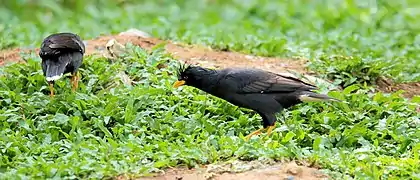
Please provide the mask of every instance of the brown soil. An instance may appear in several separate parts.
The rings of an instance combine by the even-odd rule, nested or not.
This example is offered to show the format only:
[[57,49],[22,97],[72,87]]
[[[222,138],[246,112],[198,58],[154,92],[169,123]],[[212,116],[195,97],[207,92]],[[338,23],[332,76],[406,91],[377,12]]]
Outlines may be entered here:
[[[326,179],[329,177],[318,170],[319,169],[298,165],[294,162],[289,162],[287,163],[278,163],[270,165],[250,168],[239,171],[232,170],[232,167],[206,167],[194,169],[181,168],[177,168],[169,169],[162,173],[152,174],[151,176],[145,177],[135,178],[122,175],[117,177],[116,179],[121,180],[129,179],[150,180],[284,180],[315,180]],[[251,164],[256,161],[248,162],[246,163]]]
[[18,48],[14,49],[0,51],[0,66],[2,66],[6,63],[11,62],[21,62],[20,52],[21,53],[29,53],[35,50],[25,50]]
[[176,58],[181,60],[188,61],[188,63],[199,63],[207,66],[211,66],[219,68],[232,67],[255,67],[255,66],[276,72],[286,72],[286,69],[302,73],[307,72],[304,65],[306,62],[305,60],[291,59],[285,59],[262,57],[257,57],[235,52],[217,51],[207,48],[195,45],[188,45],[172,43],[171,41],[165,41],[153,38],[146,38],[120,35],[118,36],[105,36],[94,39],[88,42],[88,54],[93,52],[97,53],[100,50],[106,49],[103,47],[110,39],[114,39],[121,44],[125,44],[129,42],[133,44],[149,50],[156,45],[162,43],[167,42],[166,49],[169,52]]
[[393,83],[392,80],[384,78],[380,78],[379,80],[378,78],[377,84],[378,88],[380,91],[389,93],[394,92],[401,90],[405,91],[403,92],[404,96],[408,98],[411,98],[416,95],[420,95],[420,82],[403,83],[397,84]]

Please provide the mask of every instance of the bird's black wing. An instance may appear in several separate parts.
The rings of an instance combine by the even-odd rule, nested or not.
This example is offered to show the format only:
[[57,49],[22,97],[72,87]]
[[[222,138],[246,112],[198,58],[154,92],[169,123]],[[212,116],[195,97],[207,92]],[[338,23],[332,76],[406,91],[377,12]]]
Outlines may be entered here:
[[296,90],[307,91],[318,89],[314,86],[296,78],[282,75],[260,70],[252,69],[240,69],[238,70],[230,70],[219,83],[221,85],[228,89],[237,93],[241,93],[245,94],[250,93],[284,93],[298,91]]
[[85,51],[85,46],[79,36],[73,34],[67,33],[62,33],[60,34],[56,34],[53,36],[47,37],[43,42],[41,46],[40,52],[40,56],[53,56],[68,52],[79,52],[84,53]]

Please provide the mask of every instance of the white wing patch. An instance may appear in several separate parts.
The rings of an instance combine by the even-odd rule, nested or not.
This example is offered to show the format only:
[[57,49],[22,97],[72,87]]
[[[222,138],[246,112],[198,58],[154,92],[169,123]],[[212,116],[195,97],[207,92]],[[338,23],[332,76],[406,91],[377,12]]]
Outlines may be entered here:
[[323,99],[311,97],[308,95],[300,95],[299,98],[302,102],[316,102],[325,101],[325,99]]

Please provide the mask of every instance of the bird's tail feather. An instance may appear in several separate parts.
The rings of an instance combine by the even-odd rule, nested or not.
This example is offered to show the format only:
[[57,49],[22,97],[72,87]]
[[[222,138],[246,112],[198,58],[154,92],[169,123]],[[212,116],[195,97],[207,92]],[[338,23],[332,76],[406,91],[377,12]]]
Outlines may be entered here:
[[298,96],[298,98],[302,101],[305,102],[311,102],[328,101],[341,102],[341,100],[336,99],[328,96],[328,95],[313,93],[315,92],[305,92]]
[[60,56],[57,61],[49,60],[46,61],[47,66],[46,73],[46,80],[49,81],[55,81],[61,78],[63,75],[67,65],[71,62],[71,56],[69,55],[63,55],[65,56]]

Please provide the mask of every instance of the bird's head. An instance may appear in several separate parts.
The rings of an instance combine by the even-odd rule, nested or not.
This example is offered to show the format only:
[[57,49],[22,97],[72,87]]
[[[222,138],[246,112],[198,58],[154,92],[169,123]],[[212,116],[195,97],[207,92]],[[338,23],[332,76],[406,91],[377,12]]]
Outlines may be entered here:
[[178,80],[174,83],[173,87],[176,88],[181,86],[186,85],[197,87],[199,87],[202,82],[200,81],[202,80],[204,76],[208,75],[211,70],[199,66],[185,65],[180,65],[179,69],[178,70]]

